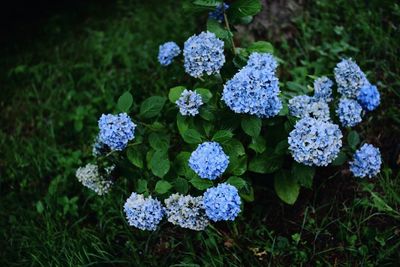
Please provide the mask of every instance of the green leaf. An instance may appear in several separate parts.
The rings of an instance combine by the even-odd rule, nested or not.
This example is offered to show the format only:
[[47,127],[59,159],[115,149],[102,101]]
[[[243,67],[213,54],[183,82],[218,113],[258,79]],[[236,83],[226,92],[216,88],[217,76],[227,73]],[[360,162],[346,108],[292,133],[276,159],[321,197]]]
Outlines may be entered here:
[[250,136],[255,137],[259,135],[261,131],[262,122],[260,118],[255,117],[251,116],[247,116],[241,119],[241,126],[244,132]]
[[261,136],[256,136],[258,137],[253,137],[252,140],[251,145],[250,143],[248,147],[253,150],[257,153],[263,153],[266,149],[266,140]]
[[183,86],[177,86],[172,88],[171,88],[169,92],[168,97],[170,101],[171,102],[175,104],[176,102],[180,97],[182,93],[185,89],[185,87]]
[[240,196],[245,200],[245,201],[250,202],[254,201],[254,190],[252,186],[248,184],[246,184],[246,186],[239,191]]
[[335,159],[332,163],[331,165],[336,166],[340,166],[344,164],[347,160],[348,158],[346,154],[342,151],[340,151]]
[[275,154],[280,155],[285,155],[288,151],[289,143],[288,145],[288,141],[289,140],[285,139],[281,141],[276,145],[274,152]]
[[313,167],[308,166],[295,162],[294,162],[292,166],[292,176],[297,180],[300,185],[310,189],[312,187],[313,179],[313,178],[315,174],[315,168]]
[[200,113],[199,115],[204,119],[208,121],[212,121],[216,118],[215,117],[212,111],[209,107],[205,106],[204,106],[200,108]]
[[177,115],[177,124],[178,130],[181,135],[189,129],[189,124],[185,117],[183,116],[179,113]]
[[232,176],[226,181],[229,185],[230,184],[234,186],[239,190],[245,187],[247,183],[246,182],[245,180],[240,177],[236,176]]
[[210,90],[203,88],[199,88],[195,89],[195,91],[196,92],[201,95],[203,103],[208,103],[210,99],[211,99],[213,95]]
[[142,193],[147,193],[148,191],[148,184],[147,180],[141,179],[140,178],[137,182],[137,190],[136,188],[137,193],[144,194]]
[[264,41],[259,41],[252,43],[247,49],[247,51],[250,53],[256,52],[263,53],[271,53],[271,55],[274,51],[274,48],[272,44],[268,42]]
[[195,0],[193,3],[193,4],[206,7],[216,7],[219,3],[220,5],[221,1],[215,0]]
[[143,160],[143,156],[141,152],[137,146],[133,146],[135,147],[128,147],[127,152],[127,157],[130,162],[135,166],[139,168],[143,168],[144,167]]
[[355,149],[360,142],[360,138],[358,133],[357,132],[353,130],[348,133],[347,139],[348,143],[351,148]]
[[188,183],[186,179],[180,178],[179,177],[175,180],[174,185],[175,187],[178,192],[182,194],[187,194],[189,187]]
[[234,19],[237,19],[249,16],[253,16],[260,12],[262,8],[262,6],[260,0],[237,0],[236,2],[235,0],[227,11],[229,16],[230,16]]
[[297,179],[292,176],[291,176],[289,172],[284,170],[280,170],[282,171],[277,172],[274,177],[274,183],[275,191],[280,199],[284,201],[286,203],[292,205],[295,203],[298,197],[300,191],[300,187],[296,180]]
[[167,181],[162,180],[157,182],[155,188],[155,192],[161,195],[162,194],[164,194],[168,192],[172,187],[172,185]]
[[164,105],[166,100],[165,97],[157,96],[152,96],[143,101],[140,107],[140,116],[146,119],[155,117],[160,114],[161,111]]
[[187,176],[187,174],[189,170],[188,162],[191,154],[190,152],[182,151],[184,152],[180,152],[176,157],[174,163],[174,169],[178,175],[185,176]]
[[36,210],[39,214],[43,213],[44,209],[44,206],[42,201],[40,200],[36,202]]
[[232,138],[232,139],[222,144],[223,147],[226,152],[229,156],[230,157],[236,157],[245,155],[245,151],[244,147],[240,141],[236,139]]
[[229,165],[227,171],[229,173],[239,176],[243,174],[247,171],[247,157],[248,156],[244,155],[242,156],[236,157],[238,156],[230,157],[229,161]]
[[282,166],[283,162],[283,158],[270,152],[267,151],[262,154],[257,155],[249,162],[249,166],[248,169],[253,172],[258,173],[272,173],[276,171]]
[[196,177],[191,179],[190,182],[193,186],[199,190],[204,190],[208,188],[213,186],[213,185],[212,181],[207,179],[203,179]]
[[231,140],[234,134],[231,131],[227,130],[220,130],[215,133],[212,139],[212,141],[214,141],[222,144],[223,143],[227,141]]
[[126,91],[128,92],[126,92],[120,96],[118,100],[117,105],[118,110],[122,112],[126,112],[127,113],[132,105],[133,101],[133,98],[130,92]]
[[183,133],[182,136],[182,137],[186,143],[191,144],[198,144],[202,142],[203,138],[201,134],[197,131],[193,129],[189,129]]
[[218,39],[219,38],[225,40],[229,38],[231,33],[226,29],[216,20],[212,19],[208,19],[207,24],[207,30],[210,32],[214,33]]
[[168,134],[162,133],[154,133],[154,132],[149,135],[149,142],[151,147],[155,150],[164,150],[164,151],[168,150],[170,142],[170,137]]
[[150,168],[153,174],[158,177],[163,178],[168,172],[170,168],[170,163],[167,152],[162,150],[157,150],[153,155],[151,158],[150,163]]

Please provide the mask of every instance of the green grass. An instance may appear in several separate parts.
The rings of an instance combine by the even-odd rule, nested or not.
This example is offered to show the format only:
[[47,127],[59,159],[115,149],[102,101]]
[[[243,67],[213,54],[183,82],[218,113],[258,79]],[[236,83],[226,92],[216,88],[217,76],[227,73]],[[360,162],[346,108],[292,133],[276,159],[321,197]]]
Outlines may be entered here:
[[357,181],[344,170],[329,168],[318,172],[312,190],[303,190],[297,203],[291,207],[280,202],[269,186],[260,186],[256,192],[256,203],[246,204],[243,215],[233,223],[219,223],[201,233],[185,231],[167,224],[154,233],[142,232],[127,226],[121,207],[127,196],[130,180],[119,182],[111,194],[99,199],[80,185],[74,176],[75,169],[89,158],[92,142],[97,130],[97,118],[104,112],[113,112],[119,95],[128,89],[134,95],[134,112],[143,98],[155,93],[166,94],[168,88],[179,83],[181,70],[178,65],[164,70],[156,62],[157,46],[164,41],[175,40],[180,43],[200,29],[194,18],[184,16],[173,1],[141,1],[86,7],[89,16],[84,19],[67,14],[55,16],[43,25],[43,29],[32,42],[19,41],[3,50],[0,65],[2,86],[0,104],[2,110],[0,138],[0,248],[0,266],[30,265],[35,266],[97,266],[105,264],[143,266],[396,266],[400,260],[400,184],[397,159],[399,153],[400,119],[399,105],[400,93],[399,35],[400,6],[393,1],[319,1],[305,6],[303,14],[294,21],[297,31],[296,38],[275,43],[278,56],[282,59],[281,80],[293,82],[283,86],[307,86],[312,80],[308,75],[331,75],[333,67],[342,56],[350,56],[356,59],[362,69],[368,70],[368,77],[379,85],[383,98],[382,105],[359,129],[364,139],[380,145],[386,163],[381,174],[375,181]]

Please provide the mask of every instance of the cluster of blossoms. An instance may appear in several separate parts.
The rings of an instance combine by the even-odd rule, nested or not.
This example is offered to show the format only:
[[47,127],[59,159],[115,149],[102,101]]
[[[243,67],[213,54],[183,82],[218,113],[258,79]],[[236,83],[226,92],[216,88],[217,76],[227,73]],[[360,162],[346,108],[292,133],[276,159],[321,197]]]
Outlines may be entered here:
[[224,183],[220,183],[217,187],[209,188],[204,194],[204,205],[207,216],[213,221],[230,220],[234,220],[237,216],[240,211],[241,200],[238,194],[238,190],[234,186]]
[[352,127],[356,125],[362,121],[362,108],[358,102],[356,100],[344,98],[340,98],[339,104],[336,111],[338,115],[340,121],[343,126],[348,127]]
[[371,178],[375,176],[379,173],[382,164],[381,155],[379,149],[370,144],[365,144],[354,154],[354,158],[352,162],[350,162],[350,170],[354,176],[362,178],[367,177]]
[[364,73],[355,62],[350,59],[344,59],[337,64],[334,70],[334,74],[336,82],[338,87],[338,91],[343,97],[350,98],[355,98],[358,96],[359,92],[364,85],[368,85],[369,83]]
[[203,103],[201,95],[194,91],[185,89],[182,93],[180,97],[176,102],[176,104],[179,108],[180,112],[183,116],[194,116],[198,114],[200,106],[204,104]]
[[208,217],[206,216],[203,203],[203,196],[195,197],[189,196],[185,196],[178,194],[173,194],[164,201],[165,205],[165,210],[168,221],[183,228],[187,228],[193,230],[199,231],[205,229],[209,223]]
[[134,193],[128,198],[124,206],[124,209],[129,225],[133,226],[142,230],[147,230],[154,231],[164,216],[166,216],[168,221],[183,228],[199,231],[205,229],[208,225],[210,220],[214,221],[229,220],[234,220],[240,212],[241,201],[237,190],[234,186],[224,183],[214,187],[210,188],[200,197],[185,196],[178,194],[174,194],[164,200],[165,207],[162,206],[161,202],[153,198]]
[[129,225],[133,226],[142,230],[150,230],[154,231],[157,227],[159,223],[162,219],[164,215],[164,210],[160,201],[151,197],[147,197],[147,198],[140,194],[133,192],[124,205],[124,209]]
[[331,80],[325,76],[319,78],[314,81],[314,97],[317,99],[322,100],[326,102],[328,102],[332,101],[332,88],[333,84],[332,80]]
[[181,53],[181,51],[178,45],[174,42],[167,42],[162,45],[160,45],[159,49],[158,60],[161,65],[166,66],[170,65],[173,61],[173,59]]
[[378,91],[376,86],[368,84],[362,87],[358,95],[357,99],[360,104],[365,110],[370,111],[374,110],[375,109],[379,106],[380,102],[380,96],[379,91]]
[[288,141],[290,150],[294,159],[298,162],[310,166],[316,165],[317,166],[326,166],[334,160],[340,151],[342,144],[342,134],[338,126],[338,125],[332,123],[314,119],[315,118],[306,117],[297,122],[293,131],[289,133]]
[[210,75],[214,74],[218,74],[225,62],[224,49],[224,42],[217,38],[214,33],[208,32],[203,32],[198,35],[195,35],[189,38],[184,44],[183,54],[184,56],[184,65],[186,73],[187,73],[193,77],[197,78],[201,77],[205,74]]
[[220,144],[213,142],[205,142],[200,144],[196,149],[191,155],[189,159],[189,167],[198,175],[202,178],[213,180],[221,176],[228,166],[229,162],[229,158],[224,152]]
[[97,165],[89,163],[86,166],[78,168],[76,172],[76,176],[79,182],[80,182],[86,187],[92,190],[99,195],[103,195],[109,192],[110,188],[113,183],[111,179],[111,173],[114,169],[114,166],[109,167],[104,169],[104,174],[101,174]]
[[279,87],[279,81],[276,75],[277,62],[270,53],[253,53],[250,57],[247,65],[243,68],[231,79],[224,85],[222,99],[230,109],[236,113],[245,113],[257,116],[261,118],[266,118],[276,116],[282,108],[282,103],[278,96],[280,92]]
[[93,142],[92,149],[92,154],[94,157],[98,157],[103,155],[110,151],[109,150],[108,146],[103,143],[100,141],[98,136],[97,136],[94,143]]
[[224,3],[219,3],[216,7],[214,11],[210,12],[209,13],[209,18],[216,20],[220,22],[224,21],[224,13],[229,7],[229,5],[228,4],[223,2]]
[[296,96],[289,100],[289,111],[291,115],[300,118],[311,117],[319,120],[328,121],[330,120],[330,113],[328,104],[323,100],[318,99],[314,97],[312,97],[305,95],[299,95],[301,96]]
[[99,133],[98,140],[102,143],[106,145],[112,150],[122,151],[127,145],[130,140],[134,139],[136,124],[132,122],[131,118],[125,113],[121,113],[117,115],[108,114],[108,115],[103,114],[100,118],[98,123],[100,131]]

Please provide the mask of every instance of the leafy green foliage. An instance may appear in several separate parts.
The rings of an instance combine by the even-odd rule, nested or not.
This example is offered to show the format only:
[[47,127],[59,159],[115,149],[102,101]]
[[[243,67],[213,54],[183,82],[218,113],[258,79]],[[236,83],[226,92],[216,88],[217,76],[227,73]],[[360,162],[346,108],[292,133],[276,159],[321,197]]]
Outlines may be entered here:
[[143,101],[140,107],[140,113],[139,115],[144,118],[147,119],[155,117],[159,115],[164,105],[166,100],[164,97],[158,96],[152,96]]
[[133,102],[133,98],[130,92],[126,92],[120,96],[117,103],[117,108],[122,112],[128,112],[131,107]]
[[274,177],[274,187],[277,194],[281,200],[288,204],[293,205],[296,201],[299,195],[300,189],[300,187],[294,175],[287,171],[283,170],[282,170],[278,172],[277,172]]

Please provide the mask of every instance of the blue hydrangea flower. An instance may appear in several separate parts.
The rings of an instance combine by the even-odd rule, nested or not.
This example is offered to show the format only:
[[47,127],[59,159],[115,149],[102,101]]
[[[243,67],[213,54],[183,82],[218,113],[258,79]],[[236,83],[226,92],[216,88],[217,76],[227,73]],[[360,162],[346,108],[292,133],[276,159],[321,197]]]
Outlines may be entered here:
[[230,109],[236,113],[247,113],[262,118],[266,118],[276,116],[282,108],[282,103],[278,96],[280,92],[278,79],[273,71],[269,68],[261,69],[247,66],[242,69],[231,79],[224,85],[222,99]]
[[379,106],[380,102],[380,96],[379,91],[378,91],[376,86],[368,84],[362,87],[358,95],[357,99],[361,106],[366,110],[371,111],[375,109]]
[[345,127],[352,127],[356,125],[362,121],[361,114],[362,116],[362,108],[359,103],[355,100],[351,99],[341,98],[337,109],[336,112],[342,125]]
[[225,62],[224,49],[224,44],[221,40],[216,37],[214,33],[208,32],[203,32],[198,35],[194,35],[187,40],[184,44],[183,54],[184,56],[184,66],[187,73],[193,77],[198,78],[205,74],[210,75],[219,73],[220,69],[221,69]]
[[129,116],[125,113],[121,113],[117,115],[108,114],[108,115],[103,114],[100,118],[98,123],[100,131],[99,136],[99,141],[105,144],[112,150],[116,150],[120,151],[124,149],[127,145],[130,140],[134,139],[136,124],[132,122]]
[[205,142],[197,146],[196,151],[193,151],[189,159],[189,167],[198,175],[202,178],[213,180],[221,176],[228,166],[229,162],[229,158],[224,152],[220,144],[216,142]]
[[272,54],[268,53],[263,53],[253,52],[249,57],[246,67],[257,68],[255,69],[267,71],[274,73],[275,73],[276,70],[278,66],[278,64]]
[[323,100],[317,99],[313,97],[310,97],[306,95],[299,95],[301,96],[296,96],[289,100],[288,106],[290,115],[300,118],[311,117],[319,120],[326,121],[330,121],[330,113],[328,104]]
[[352,162],[350,162],[350,170],[356,178],[357,177],[362,178],[367,177],[371,178],[377,175],[380,171],[381,166],[382,162],[381,155],[379,149],[370,144],[364,144],[360,149],[356,151]]
[[101,174],[97,165],[89,163],[86,166],[78,168],[76,171],[76,176],[79,182],[80,182],[86,187],[92,190],[99,195],[103,195],[108,193],[113,183],[110,177],[111,173],[115,167],[113,166],[104,169],[104,174]]
[[355,62],[350,59],[344,59],[337,64],[334,70],[335,79],[338,86],[338,91],[343,97],[350,98],[356,98],[358,95],[361,88],[365,85],[369,83],[364,73]]
[[162,219],[164,215],[164,210],[161,204],[161,202],[156,199],[154,199],[150,196],[146,198],[141,194],[136,194],[134,191],[126,201],[124,205],[124,211],[126,215],[129,225],[138,228],[142,230],[147,230],[154,231]]
[[221,3],[217,5],[214,11],[210,12],[209,13],[209,18],[216,20],[220,22],[224,21],[224,13],[229,7],[230,6],[226,3]]
[[319,78],[314,81],[314,98],[318,99],[323,100],[326,102],[328,102],[332,101],[332,89],[333,83],[330,79],[325,76]]
[[314,119],[314,118],[307,117],[300,120],[296,123],[294,128],[290,133],[288,139],[289,149],[294,159],[298,162],[310,166],[326,166],[336,158],[342,145],[342,134],[338,125],[332,123]]
[[180,97],[176,102],[176,103],[180,110],[180,113],[184,116],[194,116],[198,114],[200,106],[204,104],[203,103],[201,95],[194,91],[185,89],[182,93]]
[[234,186],[225,183],[221,183],[216,187],[209,188],[203,195],[203,200],[206,214],[210,220],[214,221],[229,220],[233,220],[236,218],[240,211],[241,200],[239,196],[238,191]]
[[193,230],[200,231],[205,229],[209,223],[209,221],[205,213],[202,196],[196,197],[189,196],[185,196],[178,194],[173,194],[164,201],[165,205],[165,210],[168,221],[176,225]]
[[173,59],[181,53],[181,51],[178,45],[174,42],[167,42],[159,46],[159,50],[158,59],[159,63],[164,66],[170,65],[173,61]]

